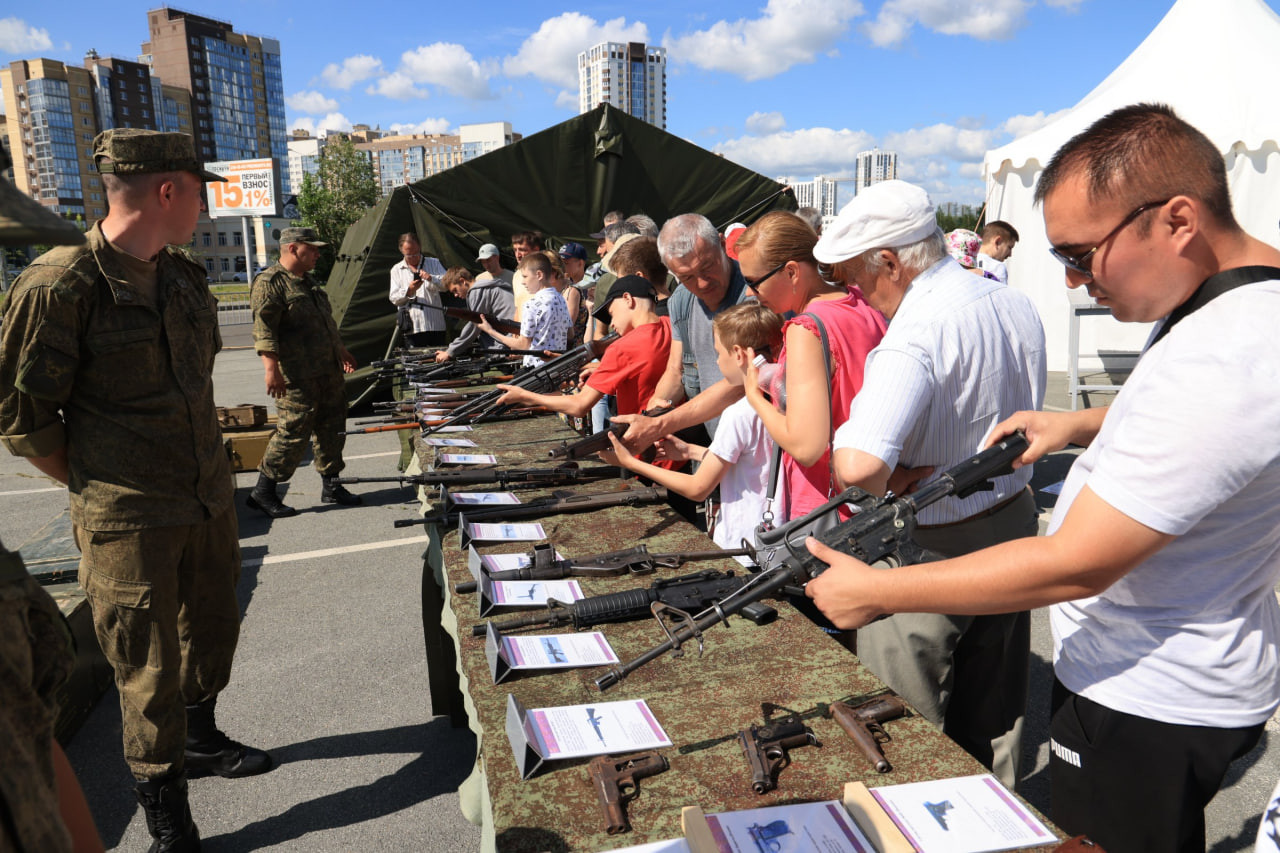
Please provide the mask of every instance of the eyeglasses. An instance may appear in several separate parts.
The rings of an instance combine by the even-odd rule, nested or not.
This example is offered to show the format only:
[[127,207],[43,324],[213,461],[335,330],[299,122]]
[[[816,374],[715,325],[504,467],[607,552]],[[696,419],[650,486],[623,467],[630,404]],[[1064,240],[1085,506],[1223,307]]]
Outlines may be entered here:
[[1160,207],[1168,203],[1170,199],[1143,204],[1131,212],[1113,229],[1092,248],[1082,254],[1075,256],[1069,256],[1052,247],[1049,250],[1051,255],[1069,270],[1081,275],[1089,280],[1093,279],[1091,264],[1092,257],[1099,249],[1139,216],[1146,211]]
[[760,277],[754,280],[748,279],[744,276],[744,281],[747,288],[758,291],[761,284],[768,279],[784,269],[791,260],[787,260]]

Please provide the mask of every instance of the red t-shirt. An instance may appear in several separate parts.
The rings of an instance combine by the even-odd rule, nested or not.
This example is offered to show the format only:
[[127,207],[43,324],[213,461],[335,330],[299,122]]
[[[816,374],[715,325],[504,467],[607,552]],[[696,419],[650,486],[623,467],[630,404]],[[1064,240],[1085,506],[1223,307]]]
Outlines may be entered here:
[[637,414],[652,396],[666,369],[672,340],[670,318],[662,317],[659,321],[634,328],[606,349],[598,369],[589,377],[587,385],[603,394],[617,397],[617,414]]

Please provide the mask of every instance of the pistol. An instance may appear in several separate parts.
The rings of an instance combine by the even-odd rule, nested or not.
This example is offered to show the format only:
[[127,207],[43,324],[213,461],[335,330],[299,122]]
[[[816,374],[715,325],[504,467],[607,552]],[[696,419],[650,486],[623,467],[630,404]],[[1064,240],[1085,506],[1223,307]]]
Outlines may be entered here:
[[752,787],[756,794],[763,794],[776,788],[776,774],[789,763],[788,749],[809,745],[821,746],[814,734],[796,714],[791,714],[763,724],[739,731],[737,737],[748,762],[752,776]]
[[830,708],[830,715],[855,742],[878,772],[887,774],[892,768],[890,762],[884,757],[883,744],[892,740],[882,726],[883,722],[904,717],[907,713],[907,707],[904,701],[894,694],[887,693],[861,704],[853,705],[843,702],[836,702]]
[[631,754],[614,756],[606,755],[593,758],[589,764],[588,771],[605,814],[607,832],[611,835],[624,833],[630,830],[625,804],[639,795],[639,779],[657,775],[669,769],[668,759],[653,750]]

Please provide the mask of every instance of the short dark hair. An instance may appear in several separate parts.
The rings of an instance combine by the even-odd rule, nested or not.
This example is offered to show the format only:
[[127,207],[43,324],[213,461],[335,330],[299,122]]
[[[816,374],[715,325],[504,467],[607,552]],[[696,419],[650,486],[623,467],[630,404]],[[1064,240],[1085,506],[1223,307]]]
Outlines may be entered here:
[[110,172],[101,174],[102,185],[109,203],[113,200],[121,202],[129,207],[136,207],[163,182],[175,178],[177,172],[157,173],[118,173]]
[[640,229],[632,223],[623,221],[607,225],[604,230],[604,239],[611,242],[616,242],[618,238],[626,234],[631,234],[640,235]]
[[448,269],[442,279],[442,283],[446,288],[450,288],[459,284],[464,281],[470,282],[474,282],[474,275],[464,267],[456,266]]
[[1001,220],[996,220],[987,223],[983,228],[981,232],[981,238],[984,242],[999,237],[1016,244],[1020,238],[1016,229],[1010,224]]
[[659,287],[664,286],[668,272],[660,257],[657,247],[657,239],[653,237],[637,236],[618,246],[610,260],[610,265],[614,273],[620,277],[636,274],[641,274],[649,281]]
[[[1141,103],[1114,110],[1071,139],[1055,154],[1038,181],[1034,197],[1038,205],[1068,177],[1084,174],[1089,200],[1114,199],[1127,209],[1183,194],[1199,201],[1221,227],[1234,231],[1239,229],[1232,210],[1224,160],[1217,147],[1200,131],[1182,119],[1168,105]],[[1150,220],[1138,223],[1139,235],[1150,229]]]
[[522,244],[528,245],[531,251],[542,251],[545,247],[543,234],[535,229],[514,233],[511,237],[511,245]]

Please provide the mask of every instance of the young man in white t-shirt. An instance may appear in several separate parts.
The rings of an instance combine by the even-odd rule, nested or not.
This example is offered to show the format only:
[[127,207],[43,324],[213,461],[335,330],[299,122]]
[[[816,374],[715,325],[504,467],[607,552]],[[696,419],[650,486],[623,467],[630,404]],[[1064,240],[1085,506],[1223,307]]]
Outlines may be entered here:
[[1020,412],[995,428],[995,439],[1022,428],[1031,442],[1022,465],[1072,443],[1089,446],[1067,478],[1047,537],[1017,540],[950,560],[878,572],[809,539],[810,551],[833,566],[808,585],[808,593],[835,624],[855,629],[884,612],[992,613],[1050,605],[1056,652],[1050,758],[1052,818],[1070,834],[1086,834],[1107,850],[1204,851],[1204,808],[1215,794],[1231,761],[1252,749],[1280,701],[1280,609],[1274,591],[1280,569],[1280,354],[1273,337],[1280,320],[1280,251],[1244,233],[1233,217],[1223,158],[1213,142],[1161,105],[1138,105],[1113,112],[1067,143],[1046,168],[1037,187],[1053,252],[1066,267],[1068,287],[1083,286],[1120,321],[1163,322],[1110,409],[1063,413]]
[[1018,232],[1007,222],[996,220],[986,224],[981,233],[982,243],[976,258],[978,268],[991,274],[995,279],[1004,284],[1008,284],[1008,274],[1005,261],[1010,257],[1019,238]]
[[[547,257],[539,252],[526,255],[519,264],[518,271],[522,274],[525,288],[532,294],[524,306],[519,335],[509,335],[496,331],[484,316],[476,327],[511,349],[524,350],[547,350],[562,353],[567,347],[572,326],[567,306],[563,297],[552,284],[553,269]],[[521,366],[526,369],[542,365],[545,359],[532,355],[524,355]]]
[[[692,500],[702,501],[719,486],[721,504],[714,526],[713,541],[725,549],[739,549],[743,540],[754,543],[754,532],[761,519],[767,496],[770,460],[775,446],[758,415],[745,398],[725,408],[710,447],[689,444],[670,434],[660,442],[659,456],[672,461],[695,460],[700,463],[695,473],[686,474],[643,462],[629,452],[616,436],[609,436],[615,452],[600,454],[608,464],[618,464]],[[731,385],[742,386],[749,358],[748,349],[774,360],[782,347],[782,318],[755,301],[734,306],[718,314],[713,321],[713,334],[720,372]],[[745,565],[752,565],[749,557],[736,558]]]

